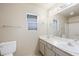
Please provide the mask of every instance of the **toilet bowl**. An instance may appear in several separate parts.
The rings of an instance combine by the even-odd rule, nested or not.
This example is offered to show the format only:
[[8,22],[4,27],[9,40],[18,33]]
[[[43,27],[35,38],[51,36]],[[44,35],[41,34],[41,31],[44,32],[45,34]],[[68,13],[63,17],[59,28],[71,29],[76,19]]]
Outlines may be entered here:
[[16,41],[9,41],[11,42],[6,42],[0,43],[0,55],[3,56],[13,56],[13,54],[16,50]]

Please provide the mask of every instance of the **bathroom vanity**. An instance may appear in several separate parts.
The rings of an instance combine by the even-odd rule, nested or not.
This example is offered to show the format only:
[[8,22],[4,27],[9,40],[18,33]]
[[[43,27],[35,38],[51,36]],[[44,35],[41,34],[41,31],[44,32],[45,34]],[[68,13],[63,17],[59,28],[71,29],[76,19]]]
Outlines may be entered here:
[[[49,16],[48,23],[49,21],[47,29],[47,34],[46,35],[48,36],[43,35],[39,37],[39,51],[43,54],[41,55],[48,56],[79,56],[79,39],[78,41],[79,37],[79,27],[78,29],[79,21],[79,13],[78,12],[79,8],[79,4],[75,4],[71,5],[63,9],[63,8],[59,10],[58,11],[59,7],[54,10],[53,11],[53,7],[50,11],[49,9]],[[57,11],[59,12],[56,12]],[[54,36],[51,36],[52,35]]]
[[45,37],[40,37],[39,40],[39,47],[40,47],[39,51],[40,51],[42,55],[47,56],[75,56],[79,55],[79,46],[76,45],[75,43],[76,42],[71,39],[62,38],[58,37],[46,38],[47,37],[43,38]]

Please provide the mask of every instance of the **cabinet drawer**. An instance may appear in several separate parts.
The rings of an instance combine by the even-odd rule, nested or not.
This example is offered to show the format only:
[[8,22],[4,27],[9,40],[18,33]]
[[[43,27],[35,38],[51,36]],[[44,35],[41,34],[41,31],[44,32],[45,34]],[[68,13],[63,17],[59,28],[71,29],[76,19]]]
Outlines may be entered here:
[[39,39],[40,43],[45,44],[46,46],[46,42],[40,39],[40,41]]
[[45,56],[55,56],[55,52],[50,49],[47,47],[45,47]]
[[55,49],[53,49],[58,56],[71,56],[71,55],[55,47],[53,48]]
[[47,43],[46,43],[46,47],[47,47],[52,50],[53,48],[53,46],[51,44]]

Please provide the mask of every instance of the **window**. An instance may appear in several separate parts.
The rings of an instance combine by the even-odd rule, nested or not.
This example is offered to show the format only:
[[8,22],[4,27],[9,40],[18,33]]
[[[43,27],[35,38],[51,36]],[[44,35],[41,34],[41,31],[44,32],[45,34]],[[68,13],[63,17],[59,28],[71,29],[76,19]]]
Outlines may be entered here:
[[53,28],[54,32],[58,32],[59,30],[59,20],[55,18],[54,20],[53,18]]
[[53,21],[53,28],[56,33],[57,30],[57,20],[55,18]]
[[27,14],[27,18],[28,30],[37,30],[37,15]]

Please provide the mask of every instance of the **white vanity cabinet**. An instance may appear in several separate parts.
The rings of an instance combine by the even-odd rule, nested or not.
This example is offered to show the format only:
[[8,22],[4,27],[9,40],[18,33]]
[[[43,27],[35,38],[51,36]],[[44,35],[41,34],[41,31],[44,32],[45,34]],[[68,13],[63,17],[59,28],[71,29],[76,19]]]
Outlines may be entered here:
[[67,53],[64,51],[63,51],[56,47],[54,47],[53,51],[55,51],[57,57],[58,56],[71,56],[71,55]]
[[51,45],[48,43],[46,43],[45,50],[45,56],[55,56],[55,53],[52,49],[52,45]]
[[43,56],[44,54],[45,56],[45,50],[44,52],[45,48],[46,42],[40,39],[39,42],[39,49]]
[[47,47],[45,49],[45,56],[55,56],[55,52],[50,49]]
[[52,45],[40,39],[39,41],[39,45],[40,49],[39,49],[42,54],[42,55],[49,56],[55,56],[55,53],[52,49]]
[[72,55],[64,51],[63,51],[57,47],[56,47],[53,45],[41,39],[40,38],[39,43],[40,47],[39,45],[40,49],[39,49],[42,54],[42,55],[47,56],[72,56]]

